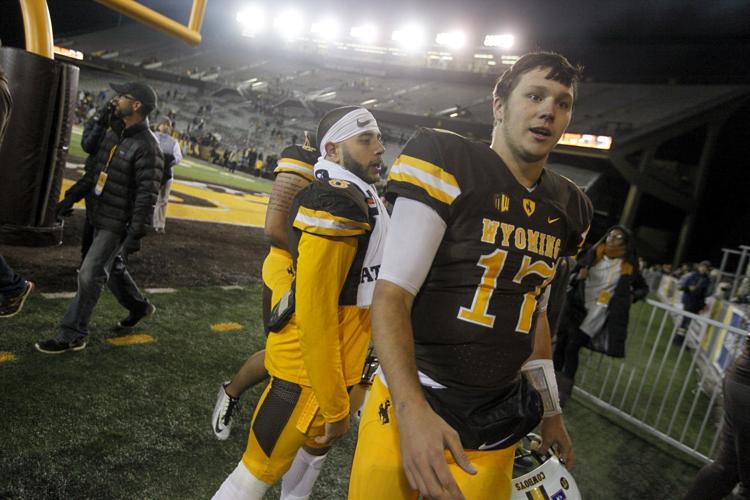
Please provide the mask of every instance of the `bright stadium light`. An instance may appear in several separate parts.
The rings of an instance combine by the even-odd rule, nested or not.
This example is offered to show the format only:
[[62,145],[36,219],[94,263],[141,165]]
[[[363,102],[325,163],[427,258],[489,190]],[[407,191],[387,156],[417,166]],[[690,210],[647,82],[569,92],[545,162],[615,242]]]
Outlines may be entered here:
[[497,47],[505,49],[509,49],[512,48],[515,42],[515,37],[511,34],[494,34],[485,36],[484,45],[490,47]]
[[399,44],[403,48],[406,50],[417,50],[422,47],[425,43],[426,38],[424,28],[417,24],[412,23],[404,26],[396,31],[393,31],[391,39]]
[[340,33],[340,27],[338,22],[333,18],[324,18],[316,22],[311,25],[311,33],[315,35],[318,38],[326,40],[334,40],[338,38]]
[[274,28],[278,35],[287,40],[293,40],[299,37],[304,33],[305,25],[302,15],[297,9],[286,9],[277,16],[274,21]]
[[438,45],[447,47],[453,49],[459,49],[465,46],[467,37],[465,32],[458,30],[454,30],[454,31],[438,33],[435,40]]
[[265,11],[259,5],[251,5],[237,13],[236,18],[237,22],[242,25],[243,30],[242,34],[245,36],[255,36],[265,31],[267,24]]
[[363,25],[355,26],[351,28],[350,35],[354,38],[364,43],[372,43],[377,40],[378,33],[377,28],[372,24],[365,24]]

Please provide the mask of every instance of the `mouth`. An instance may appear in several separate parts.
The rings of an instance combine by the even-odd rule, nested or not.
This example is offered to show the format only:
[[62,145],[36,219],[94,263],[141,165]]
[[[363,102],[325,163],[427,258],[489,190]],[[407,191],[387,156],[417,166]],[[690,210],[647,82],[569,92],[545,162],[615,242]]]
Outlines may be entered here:
[[533,127],[528,129],[532,134],[537,141],[543,141],[551,137],[552,135],[551,131],[545,127]]
[[370,168],[375,170],[379,173],[383,167],[383,165],[382,161],[373,161],[375,162],[371,162],[369,165]]

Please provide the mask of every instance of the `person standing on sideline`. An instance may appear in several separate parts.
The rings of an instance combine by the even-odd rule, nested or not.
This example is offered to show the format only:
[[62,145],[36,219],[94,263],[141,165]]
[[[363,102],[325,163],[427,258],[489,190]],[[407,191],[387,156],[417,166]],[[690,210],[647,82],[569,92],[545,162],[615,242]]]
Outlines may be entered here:
[[551,343],[546,306],[558,259],[579,253],[594,214],[591,202],[571,181],[544,168],[548,157],[571,120],[580,70],[554,52],[525,54],[498,79],[492,104],[495,125],[490,146],[444,130],[420,128],[406,145],[390,171],[386,197],[395,203],[372,307],[373,340],[382,368],[375,380],[361,420],[349,488],[349,499],[416,499],[418,495],[431,498],[510,499],[515,444],[541,422],[542,453],[556,446],[562,462],[572,467],[575,455],[561,415],[551,357]]
[[179,144],[171,135],[172,129],[171,119],[164,117],[159,123],[156,134],[160,149],[164,157],[164,170],[162,175],[160,189],[154,210],[153,221],[153,228],[158,233],[165,233],[166,212],[173,181],[173,167],[180,163],[183,157]]
[[746,337],[739,355],[726,373],[723,386],[724,404],[724,413],[719,450],[715,461],[704,466],[697,474],[684,500],[719,500],[728,496],[739,482],[739,487],[734,500],[750,500],[750,338]]
[[[0,256],[0,318],[5,318],[13,316],[21,311],[27,299],[34,289],[34,283],[26,280],[15,272],[7,263],[1,254]],[[8,81],[0,66],[0,145],[1,147],[9,122],[12,109],[12,101]]]
[[149,128],[148,115],[157,106],[157,93],[149,86],[138,81],[122,84],[110,84],[117,94],[114,116],[121,120],[111,120],[111,127],[100,125],[90,132],[103,135],[96,153],[87,157],[84,175],[67,192],[56,208],[57,217],[69,212],[74,203],[85,197],[87,204],[87,215],[94,229],[93,240],[79,271],[77,293],[67,310],[54,337],[35,343],[36,350],[46,354],[56,354],[68,351],[80,351],[86,347],[89,322],[106,283],[121,305],[129,311],[129,315],[117,324],[123,328],[133,327],[141,320],[155,312],[155,307],[144,297],[126,268],[127,256],[140,249],[140,240],[146,233],[152,219],[163,168],[163,158],[156,138]]
[[289,210],[289,245],[295,265],[295,280],[290,291],[275,308],[269,323],[270,333],[266,344],[265,363],[271,378],[256,408],[246,450],[237,466],[216,492],[213,499],[261,499],[269,487],[283,477],[281,499],[306,499],[330,447],[349,430],[350,388],[360,382],[370,337],[369,309],[389,221],[389,216],[373,185],[379,177],[384,149],[378,123],[369,111],[356,105],[332,109],[322,118],[316,134],[321,155],[315,165],[315,180],[297,194]]
[[[697,269],[684,276],[681,280],[680,288],[682,292],[681,302],[685,311],[695,314],[700,313],[706,306],[705,300],[710,286],[710,276],[709,278],[710,265],[710,261],[703,261],[698,264]],[[684,316],[673,338],[673,343],[679,346],[683,344],[692,318]]]
[[578,366],[580,348],[586,347],[613,357],[624,358],[631,303],[645,298],[649,290],[647,284],[641,275],[635,250],[635,245],[630,231],[625,226],[615,225],[608,230],[604,237],[591,248],[576,264],[572,291],[568,293],[568,301],[558,335],[553,357],[563,407],[571,395]]

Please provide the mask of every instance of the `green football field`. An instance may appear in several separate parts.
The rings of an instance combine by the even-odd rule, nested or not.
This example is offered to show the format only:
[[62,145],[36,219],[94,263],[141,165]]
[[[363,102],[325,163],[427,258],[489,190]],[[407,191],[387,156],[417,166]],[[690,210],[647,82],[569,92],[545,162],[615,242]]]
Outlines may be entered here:
[[[0,322],[0,398],[2,405],[0,433],[0,498],[19,499],[208,499],[239,460],[244,447],[252,409],[262,387],[257,387],[243,397],[241,416],[229,441],[217,441],[210,428],[210,418],[220,382],[229,378],[249,354],[263,346],[260,319],[260,286],[240,288],[194,288],[149,295],[159,311],[128,336],[112,327],[125,313],[107,291],[95,311],[89,345],[83,352],[51,356],[35,352],[33,342],[51,335],[70,300],[32,296],[22,314]],[[585,499],[680,499],[697,469],[660,450],[654,444],[615,425],[575,399],[566,407],[566,419],[576,450],[577,464],[573,472]],[[355,440],[353,433],[332,450],[312,497],[318,499],[345,499],[346,487]],[[279,498],[277,487],[266,498]]]
[[[230,173],[224,168],[193,157],[185,157],[182,162],[174,168],[174,176],[179,179],[215,184],[250,192],[270,193],[272,185],[271,181],[240,172]],[[87,155],[80,146],[82,130],[80,127],[75,127],[72,132],[69,153],[71,157],[84,159]]]

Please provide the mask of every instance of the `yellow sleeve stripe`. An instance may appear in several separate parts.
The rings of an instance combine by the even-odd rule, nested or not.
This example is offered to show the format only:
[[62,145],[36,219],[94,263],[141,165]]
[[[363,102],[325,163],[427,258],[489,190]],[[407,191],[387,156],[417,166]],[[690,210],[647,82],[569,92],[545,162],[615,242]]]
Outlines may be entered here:
[[292,172],[300,175],[311,181],[314,179],[313,172],[313,166],[307,163],[295,159],[283,157],[279,160],[277,166],[274,170],[274,175],[283,172]]
[[305,232],[327,236],[354,236],[363,234],[371,229],[369,223],[356,221],[343,217],[334,215],[328,212],[321,210],[314,210],[304,207],[300,207],[295,217],[293,226]]
[[437,200],[450,205],[461,193],[461,191],[455,177],[438,166],[420,159],[406,155],[400,155],[392,167],[389,177],[389,180],[399,181],[409,183],[424,189],[429,195]]

